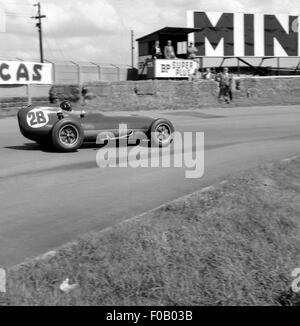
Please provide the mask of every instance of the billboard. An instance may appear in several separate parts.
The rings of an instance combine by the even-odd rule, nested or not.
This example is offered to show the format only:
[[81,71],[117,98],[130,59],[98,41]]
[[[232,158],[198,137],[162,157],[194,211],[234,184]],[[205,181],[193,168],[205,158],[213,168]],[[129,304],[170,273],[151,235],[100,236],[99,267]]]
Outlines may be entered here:
[[35,84],[48,85],[52,84],[52,64],[43,64],[30,62],[10,61],[0,61],[0,85],[22,85]]
[[187,21],[188,27],[199,28],[199,32],[194,33],[189,36],[189,41],[194,42],[199,51],[197,55],[202,56],[222,57],[225,56],[235,56],[239,57],[244,56],[255,57],[274,56],[283,57],[300,56],[300,37],[298,21],[300,17],[296,15],[278,14],[257,14],[235,13],[187,11]]

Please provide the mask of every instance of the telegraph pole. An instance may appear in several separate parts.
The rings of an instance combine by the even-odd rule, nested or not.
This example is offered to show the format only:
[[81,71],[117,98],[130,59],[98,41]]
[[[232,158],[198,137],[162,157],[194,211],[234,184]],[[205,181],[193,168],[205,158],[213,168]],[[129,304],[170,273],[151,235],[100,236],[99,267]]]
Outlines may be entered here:
[[134,32],[132,29],[131,34],[131,57],[132,65],[132,69],[134,69],[134,57],[135,45],[134,36]]
[[40,57],[41,63],[44,63],[44,58],[43,45],[43,41],[42,24],[42,19],[46,18],[46,15],[42,15],[41,12],[41,3],[39,2],[36,4],[33,5],[38,8],[38,15],[34,17],[31,18],[34,19],[38,20],[38,22],[36,25],[36,26],[38,29],[39,35],[40,53]]

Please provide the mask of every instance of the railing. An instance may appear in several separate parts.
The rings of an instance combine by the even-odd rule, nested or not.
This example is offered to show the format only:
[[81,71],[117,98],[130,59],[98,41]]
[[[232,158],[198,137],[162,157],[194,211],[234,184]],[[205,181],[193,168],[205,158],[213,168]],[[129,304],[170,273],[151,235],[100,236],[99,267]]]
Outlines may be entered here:
[[238,74],[246,70],[254,75],[264,72],[268,74],[279,75],[300,75],[300,57],[211,57],[207,56],[205,57],[198,57],[199,63],[201,69],[209,68],[213,68],[217,70],[221,70],[224,66],[230,67],[235,69]]

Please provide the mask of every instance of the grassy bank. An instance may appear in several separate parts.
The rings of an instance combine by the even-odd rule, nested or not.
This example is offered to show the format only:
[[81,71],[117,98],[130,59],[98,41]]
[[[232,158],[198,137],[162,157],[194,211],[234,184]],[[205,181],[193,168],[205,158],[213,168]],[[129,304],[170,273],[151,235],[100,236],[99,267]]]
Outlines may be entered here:
[[[191,195],[150,213],[142,218],[120,225],[104,233],[83,236],[76,244],[61,249],[56,256],[43,261],[30,262],[8,273],[8,294],[0,296],[0,304],[5,305],[300,305],[300,295],[293,294],[290,289],[292,281],[291,272],[300,266],[300,159],[288,163],[280,163],[263,167],[232,178],[226,183],[209,190]],[[79,287],[69,294],[60,293],[59,286],[68,276],[71,283],[78,283]]]

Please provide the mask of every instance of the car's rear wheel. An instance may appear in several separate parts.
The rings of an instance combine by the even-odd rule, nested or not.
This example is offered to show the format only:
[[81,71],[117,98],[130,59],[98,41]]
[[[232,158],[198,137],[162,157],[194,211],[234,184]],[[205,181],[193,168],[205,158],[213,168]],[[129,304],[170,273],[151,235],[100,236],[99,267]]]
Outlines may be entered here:
[[165,147],[169,146],[172,142],[173,141],[174,127],[172,123],[168,120],[164,119],[160,119],[155,121],[151,127],[150,132],[150,134],[151,146],[156,147]]
[[54,145],[59,151],[66,152],[73,152],[78,150],[82,145],[84,138],[84,133],[82,127],[77,123],[71,120],[60,120],[54,127],[52,133],[52,140]]

